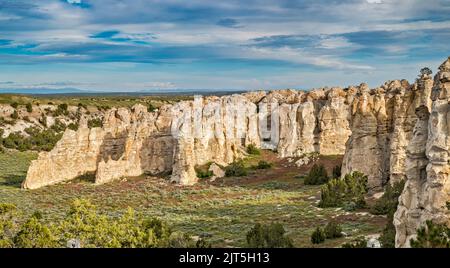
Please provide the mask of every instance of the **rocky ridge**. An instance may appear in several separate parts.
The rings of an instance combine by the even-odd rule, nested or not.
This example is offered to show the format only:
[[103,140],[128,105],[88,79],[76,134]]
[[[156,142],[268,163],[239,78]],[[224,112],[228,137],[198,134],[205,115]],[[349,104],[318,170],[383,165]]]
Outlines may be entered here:
[[122,108],[109,110],[104,114],[103,127],[89,129],[81,119],[78,131],[67,130],[52,151],[41,153],[38,159],[32,162],[23,187],[32,189],[59,182],[70,180],[87,173],[95,173],[95,183],[103,183],[123,177],[145,174],[171,173],[171,180],[184,185],[195,184],[197,180],[195,166],[211,162],[224,166],[246,155],[245,147],[251,144],[261,148],[276,150],[280,157],[291,157],[314,153],[326,155],[344,154],[342,174],[357,170],[368,175],[371,192],[379,191],[387,183],[402,180],[407,180],[394,221],[397,231],[396,246],[407,247],[417,228],[427,219],[448,223],[447,201],[449,200],[447,123],[450,85],[450,59],[441,65],[435,79],[425,73],[411,85],[405,80],[390,81],[375,89],[369,89],[366,84],[345,88],[325,88],[308,91],[282,90],[266,92],[262,91],[218,97],[199,97],[192,101],[184,101],[171,105],[167,105],[154,112],[149,112],[142,106],[137,105],[130,109]]

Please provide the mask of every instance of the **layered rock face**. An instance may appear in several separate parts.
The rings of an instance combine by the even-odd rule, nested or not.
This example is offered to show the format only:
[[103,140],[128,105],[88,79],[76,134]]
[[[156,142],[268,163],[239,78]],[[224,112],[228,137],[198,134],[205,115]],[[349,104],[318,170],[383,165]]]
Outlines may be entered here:
[[88,173],[95,173],[95,182],[99,184],[127,176],[137,176],[144,173],[155,174],[166,172],[172,172],[171,180],[184,185],[188,185],[197,182],[195,167],[211,161],[223,166],[245,155],[245,148],[249,145],[277,150],[281,157],[301,155],[314,152],[325,154],[343,154],[346,141],[351,132],[349,128],[347,95],[344,90],[336,88],[329,90],[320,89],[309,92],[286,90],[274,91],[269,93],[259,92],[219,97],[196,98],[192,101],[185,101],[163,107],[158,112],[150,113],[141,105],[137,105],[130,109],[121,108],[109,110],[105,113],[102,128],[87,128],[86,120],[82,120],[78,131],[67,130],[51,152],[44,152],[31,164],[23,187],[31,189],[69,180]]
[[182,102],[175,104],[172,108],[172,134],[175,140],[174,161],[171,180],[183,184],[192,184],[198,181],[194,168],[197,165],[201,165],[211,161],[221,165],[225,165],[244,155],[246,145],[253,144],[259,147],[260,143],[258,131],[258,121],[257,106],[242,95],[231,95],[233,96],[197,98],[192,102]]
[[86,118],[81,118],[79,130],[75,131],[68,129],[52,151],[48,152],[41,152],[37,160],[32,161],[28,171],[26,179],[23,184],[24,188],[33,189],[52,184],[73,179],[79,176],[95,172],[95,183],[103,183],[124,176],[136,176],[146,172],[153,173],[163,172],[171,168],[173,153],[174,142],[170,133],[169,116],[165,116],[165,111],[158,116],[154,113],[148,113],[143,105],[135,105],[132,110],[122,108],[109,110],[105,115],[102,128],[88,128]]
[[[418,100],[419,108],[415,111],[419,119],[414,128],[414,135],[411,142],[407,148],[406,171],[407,181],[403,192],[399,199],[399,205],[394,216],[394,224],[396,228],[396,247],[409,247],[411,238],[415,237],[417,228],[421,226],[427,219],[439,223],[450,224],[450,212],[446,204],[450,200],[449,159],[449,144],[448,137],[450,130],[449,102],[450,98],[450,58],[439,67],[439,71],[434,80],[434,84],[431,95],[431,99],[425,98]],[[425,77],[417,88],[427,90],[432,82],[431,78]]]
[[421,101],[429,98],[431,87],[430,82],[418,88],[419,81],[410,86],[406,81],[395,80],[387,83],[381,87],[370,91],[365,84],[360,86],[352,104],[351,128],[352,134],[348,142],[343,162],[342,173],[345,174],[356,170],[368,175],[369,187],[371,191],[381,190],[388,181],[395,182],[406,178],[405,171],[406,149],[412,138],[414,126],[417,120],[416,108],[420,106]]
[[77,132],[67,130],[62,139],[50,153],[40,153],[38,160],[33,161],[23,186],[29,189],[68,180],[87,173],[95,173],[96,183],[102,183],[126,176],[136,176],[144,173],[155,174],[166,172],[172,174],[171,181],[186,185],[197,182],[195,166],[211,162],[226,165],[246,154],[245,147],[251,144],[261,148],[276,150],[280,157],[294,157],[314,153],[325,155],[341,155],[345,153],[342,170],[344,174],[357,170],[369,175],[369,185],[372,190],[380,190],[389,181],[406,179],[407,146],[413,138],[413,130],[418,118],[415,110],[429,99],[432,79],[422,79],[410,86],[406,81],[390,81],[381,87],[371,90],[364,83],[357,87],[322,89],[308,91],[280,90],[268,92],[261,91],[220,97],[198,97],[193,100],[164,106],[158,111],[149,114],[143,106],[136,106],[131,109],[122,108],[109,110],[104,116],[103,128],[88,129],[83,123]]

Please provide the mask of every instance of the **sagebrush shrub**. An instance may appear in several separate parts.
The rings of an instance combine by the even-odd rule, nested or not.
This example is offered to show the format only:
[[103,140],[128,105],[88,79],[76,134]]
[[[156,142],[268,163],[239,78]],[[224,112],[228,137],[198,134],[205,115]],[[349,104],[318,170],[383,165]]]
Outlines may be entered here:
[[450,228],[443,224],[436,224],[429,220],[425,222],[425,225],[417,229],[417,236],[415,239],[411,239],[410,242],[412,248],[450,248]]
[[235,177],[246,176],[247,174],[247,170],[243,162],[244,161],[236,161],[225,167],[225,175],[228,177]]
[[331,222],[328,222],[324,229],[325,234],[327,239],[330,239],[342,237],[342,229],[341,227],[338,223],[334,221],[329,221]]
[[260,155],[260,150],[253,144],[249,144],[246,149],[247,153],[253,155]]
[[256,165],[256,169],[268,169],[272,167],[272,163],[266,162],[268,161],[261,160],[260,162],[259,160],[257,167]]
[[324,242],[326,238],[326,234],[324,230],[320,227],[317,227],[313,233],[312,232],[311,238],[311,242],[314,244],[319,244]]
[[392,186],[389,182],[385,187],[385,191],[382,197],[376,201],[376,202],[371,208],[370,212],[375,215],[386,215],[393,212],[397,209],[398,203],[398,199],[402,192],[404,188],[405,182],[404,180],[395,182]]
[[324,166],[320,165],[314,164],[306,177],[305,176],[304,183],[306,185],[319,185],[328,182],[329,178],[326,170]]
[[367,176],[360,172],[355,171],[350,174],[346,174],[343,179],[333,179],[331,180],[321,188],[321,200],[319,203],[319,207],[342,207],[346,203],[353,202],[357,208],[361,208],[365,206],[365,195],[368,191],[367,182]]
[[258,223],[252,229],[248,231],[246,236],[247,242],[248,247],[253,248],[289,248],[293,247],[292,240],[284,234],[286,233],[284,227],[279,223],[273,223],[269,225],[262,225]]

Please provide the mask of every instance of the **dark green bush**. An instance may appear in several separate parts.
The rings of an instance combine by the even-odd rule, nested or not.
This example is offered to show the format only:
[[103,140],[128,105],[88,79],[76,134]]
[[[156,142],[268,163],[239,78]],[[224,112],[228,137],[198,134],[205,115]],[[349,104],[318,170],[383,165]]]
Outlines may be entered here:
[[44,114],[39,120],[40,123],[45,127],[49,126],[48,125],[47,122],[48,124],[47,119],[47,118]]
[[395,248],[395,238],[396,232],[395,227],[393,223],[393,212],[391,212],[388,216],[388,222],[384,228],[380,237],[379,238],[380,243],[383,248]]
[[27,103],[26,105],[26,109],[28,113],[31,113],[33,110],[32,104],[31,103]]
[[253,144],[249,144],[246,149],[247,153],[253,155],[260,155],[260,150]]
[[329,221],[331,222],[328,222],[324,229],[325,234],[327,239],[330,239],[342,237],[342,229],[341,227],[338,223],[334,221]]
[[55,131],[56,132],[61,132],[65,131],[66,127],[66,126],[61,120],[57,119],[56,119],[54,123],[51,127],[51,129]]
[[61,138],[63,133],[58,133],[51,129],[47,129],[42,131],[39,129],[34,127],[31,127],[24,130],[30,136],[26,137],[19,133],[12,133],[7,137],[2,140],[3,145],[5,148],[16,149],[20,151],[32,150],[43,151],[50,151]]
[[93,119],[89,119],[88,122],[88,126],[89,128],[102,127],[103,125],[103,123],[101,119],[99,118],[95,118]]
[[79,124],[77,123],[71,123],[66,127],[72,130],[77,131],[79,127]]
[[341,166],[338,165],[334,167],[332,171],[332,178],[340,178],[341,176]]
[[411,239],[410,242],[412,248],[450,248],[450,229],[444,224],[436,224],[429,220],[424,224],[426,225],[417,229],[417,235],[416,239]]
[[12,104],[11,102],[11,107],[14,107],[12,108],[17,109],[19,105],[17,102],[13,102]]
[[213,175],[213,171],[208,170],[204,171],[206,170],[196,170],[196,174],[198,178],[203,179],[211,178],[214,174]]
[[278,223],[273,223],[269,225],[262,225],[258,223],[250,230],[248,232],[246,236],[247,242],[248,247],[253,248],[289,248],[293,247],[292,240],[285,235],[285,230],[282,224]]
[[87,105],[82,103],[78,103],[77,107],[78,106],[80,108],[84,108],[86,111],[88,109]]
[[260,161],[259,161],[257,166],[254,167],[257,169],[270,169],[272,167],[272,163],[267,162],[267,161],[262,160]]
[[68,109],[68,104],[64,103],[57,105],[57,108],[53,113],[54,116],[67,115],[69,114]]
[[9,116],[13,119],[18,119],[19,116],[17,110],[13,110],[15,111]]
[[356,171],[350,174],[346,174],[343,179],[333,179],[329,181],[326,185],[322,186],[321,191],[321,200],[318,207],[342,207],[344,204],[352,202],[356,205],[356,208],[363,208],[366,204],[365,199],[365,195],[368,191],[367,184],[367,176],[362,173]]
[[326,170],[324,166],[320,165],[314,164],[311,169],[308,175],[305,177],[304,182],[305,185],[318,185],[326,183],[329,181],[329,178]]
[[312,232],[311,238],[311,242],[314,244],[319,244],[324,242],[326,238],[326,234],[324,230],[320,227],[317,227],[313,233]]
[[375,215],[386,215],[390,213],[394,213],[397,208],[398,204],[398,199],[402,192],[405,184],[404,180],[393,183],[395,184],[392,185],[389,183],[386,185],[384,194],[381,198],[377,200],[375,204],[371,207],[370,212]]
[[241,161],[236,161],[232,163],[225,168],[225,175],[228,177],[237,177],[246,176],[247,174],[247,170],[245,166],[244,165],[243,161],[239,160]]
[[149,112],[153,112],[157,109],[156,108],[152,103],[149,103],[147,107],[147,111]]

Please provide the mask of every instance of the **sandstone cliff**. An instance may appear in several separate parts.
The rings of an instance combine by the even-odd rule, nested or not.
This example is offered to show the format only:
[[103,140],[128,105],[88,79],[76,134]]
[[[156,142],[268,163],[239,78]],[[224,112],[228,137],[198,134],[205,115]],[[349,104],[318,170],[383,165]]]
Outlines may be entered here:
[[[450,214],[446,204],[450,199],[449,162],[449,148],[448,135],[450,130],[449,125],[450,76],[450,58],[439,67],[439,71],[435,77],[431,96],[431,100],[425,97],[418,100],[418,108],[416,112],[419,119],[415,125],[413,138],[407,148],[406,171],[407,181],[403,192],[399,199],[399,205],[394,216],[394,224],[396,228],[396,247],[409,247],[410,239],[415,237],[416,231],[426,220],[432,220],[438,223],[450,223]],[[429,77],[423,77],[417,88],[428,92],[432,81]]]
[[76,132],[67,130],[62,139],[50,153],[41,153],[38,160],[33,161],[23,186],[29,189],[68,180],[87,173],[95,173],[96,183],[103,183],[126,176],[135,176],[145,173],[153,174],[172,172],[172,180],[181,184],[194,184],[197,180],[194,167],[211,161],[221,165],[225,165],[245,155],[245,147],[251,144],[261,148],[277,150],[280,157],[294,157],[316,152],[325,155],[345,155],[343,168],[344,174],[353,170],[358,170],[369,175],[369,183],[373,189],[380,189],[392,174],[401,178],[404,173],[404,152],[411,135],[416,118],[414,100],[423,97],[405,82],[394,81],[372,91],[364,83],[360,87],[321,89],[316,89],[308,92],[289,90],[250,93],[219,97],[206,97],[164,106],[158,111],[150,113],[140,104],[130,109],[122,108],[109,110],[104,114],[103,127],[89,129],[84,122]]

